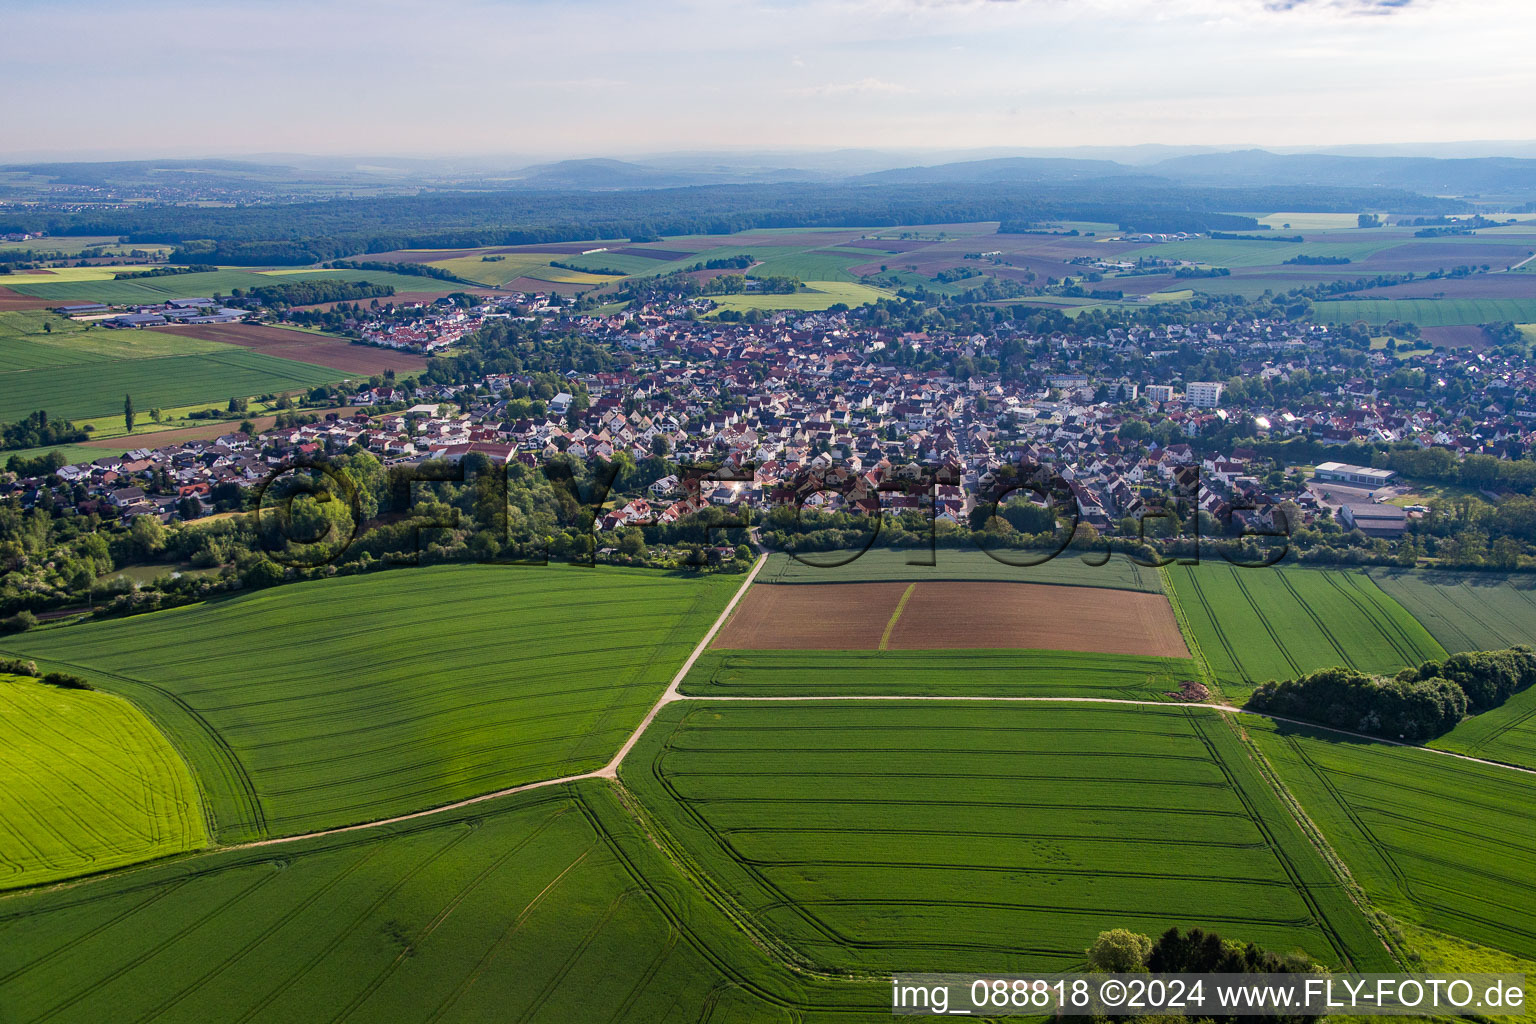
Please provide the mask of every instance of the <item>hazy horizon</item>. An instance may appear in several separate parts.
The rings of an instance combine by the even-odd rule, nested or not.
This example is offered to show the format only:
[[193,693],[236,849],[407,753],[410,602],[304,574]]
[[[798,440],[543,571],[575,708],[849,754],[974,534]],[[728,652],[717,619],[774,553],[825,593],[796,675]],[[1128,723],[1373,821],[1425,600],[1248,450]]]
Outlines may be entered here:
[[[829,3],[759,0],[728,6],[679,1],[640,9],[603,0],[574,3],[449,0],[426,9],[397,0],[217,7],[180,0],[78,0],[51,6],[0,0],[13,52],[3,157],[8,160],[236,157],[277,153],[538,161],[595,156],[633,158],[683,152],[875,150],[938,154],[987,149],[1166,146],[1327,150],[1351,145],[1530,147],[1529,102],[1536,76],[1525,50],[1536,33],[1536,8],[1513,0],[1079,0],[837,0]],[[60,72],[61,47],[88,57]]]

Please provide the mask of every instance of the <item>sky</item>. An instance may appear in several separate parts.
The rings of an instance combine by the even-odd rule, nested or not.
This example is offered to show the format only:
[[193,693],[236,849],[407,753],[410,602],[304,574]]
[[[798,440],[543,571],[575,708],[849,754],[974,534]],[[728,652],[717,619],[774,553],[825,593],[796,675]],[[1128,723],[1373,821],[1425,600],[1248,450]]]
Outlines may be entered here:
[[680,150],[844,147],[922,149],[1158,144],[1300,146],[1536,138],[1535,4],[1528,0],[626,0],[243,0],[0,0],[6,86],[0,105],[0,153],[9,158],[195,156],[267,153],[430,155],[619,156]]

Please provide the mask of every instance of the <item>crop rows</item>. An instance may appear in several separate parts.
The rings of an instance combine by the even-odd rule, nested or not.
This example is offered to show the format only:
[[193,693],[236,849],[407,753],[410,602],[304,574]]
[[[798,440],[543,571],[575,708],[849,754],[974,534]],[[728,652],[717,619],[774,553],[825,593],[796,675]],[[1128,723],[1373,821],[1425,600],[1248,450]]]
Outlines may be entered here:
[[382,818],[528,782],[591,770],[606,762],[651,705],[740,580],[721,576],[686,578],[635,570],[457,566],[383,573],[302,584],[206,605],[22,637],[8,643],[20,653],[88,674],[104,687],[148,698],[144,705],[215,784],[207,787],[221,839],[287,834]]
[[0,676],[0,867],[0,889],[30,885],[101,871],[204,846],[205,832],[196,790],[185,765],[163,737],[128,702],[104,694],[52,688],[14,677]]
[[1509,764],[1536,769],[1536,686],[1512,695],[1504,704],[1464,720],[1449,732],[1433,740],[1429,745],[1436,748]]
[[1060,696],[1159,699],[1199,676],[1192,660],[1053,650],[793,650],[710,650],[703,653],[684,682],[684,692],[697,695],[818,696],[855,695],[927,695]]
[[1382,963],[1380,950],[1364,920],[1247,762],[1234,733],[1213,714],[1182,709],[1094,708],[962,704],[704,704],[667,707],[620,770],[655,820],[654,828],[699,883],[752,920],[794,957],[840,971],[1070,969],[1099,930],[1122,926],[1154,934],[1172,925],[1201,925],[1278,948],[1302,947],[1328,963]]
[[1414,615],[1447,651],[1496,650],[1523,644],[1536,644],[1536,589],[1522,578],[1482,573],[1461,573],[1450,571],[1372,569],[1369,574],[1379,587]]
[[0,903],[0,993],[7,1021],[223,1022],[495,1020],[508,1022],[758,1020],[795,1011],[808,1020],[869,1021],[889,1016],[882,986],[817,983],[776,967],[685,885],[639,832],[603,783],[518,796],[436,823],[302,841],[291,846],[207,855],[176,870],[152,869],[55,892],[34,893]]
[[1167,571],[1187,621],[1212,671],[1232,697],[1244,693],[1265,680],[1290,677],[1341,664],[1367,672],[1389,672],[1444,656],[1444,650],[1424,628],[1361,573],[1320,570],[1244,569],[1222,563],[1205,563],[1198,566],[1170,566]]
[[1307,729],[1266,724],[1253,731],[1261,748],[1373,901],[1392,914],[1480,944],[1536,959],[1536,883],[1530,868],[1536,861],[1536,825],[1529,811],[1536,798],[1536,778],[1526,774],[1450,758],[1415,749],[1345,741]]
[[20,420],[39,408],[58,418],[78,419],[110,414],[122,409],[125,394],[131,394],[138,409],[181,407],[201,402],[224,402],[231,396],[243,397],[278,391],[302,389],[338,380],[345,375],[338,371],[230,346],[221,346],[217,352],[147,358],[115,359],[108,357],[66,365],[51,365],[0,373],[0,422]]

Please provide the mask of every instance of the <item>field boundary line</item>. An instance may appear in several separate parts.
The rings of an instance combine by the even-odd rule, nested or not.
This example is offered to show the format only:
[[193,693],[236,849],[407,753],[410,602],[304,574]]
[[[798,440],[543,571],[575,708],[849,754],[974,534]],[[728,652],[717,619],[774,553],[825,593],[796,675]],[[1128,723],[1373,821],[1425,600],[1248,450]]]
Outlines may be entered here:
[[882,633],[877,650],[888,650],[891,635],[917,585],[916,581],[912,582],[907,587],[898,601],[896,606]]
[[[1403,965],[1403,951],[1393,938],[1381,919],[1381,914],[1320,827],[1307,813],[1253,737],[1244,728],[1236,715],[1224,720],[1233,731],[1239,744],[1252,760],[1256,773],[1274,794],[1300,831],[1339,882],[1346,898],[1357,907],[1370,929],[1396,963]],[[1350,959],[1347,952],[1342,950],[1346,960]],[[1293,745],[1295,739],[1286,737]]]
[[1177,595],[1174,582],[1166,566],[1157,566],[1156,571],[1178,626],[1183,634],[1189,651],[1203,682],[1213,693],[1222,694],[1221,688],[1200,644],[1181,600]]
[[680,668],[660,697],[647,713],[607,765],[590,774],[597,777],[616,779],[618,767],[662,708],[682,696],[679,691],[682,682],[734,610],[767,561],[768,555],[764,553],[759,555],[742,583],[720,614]]

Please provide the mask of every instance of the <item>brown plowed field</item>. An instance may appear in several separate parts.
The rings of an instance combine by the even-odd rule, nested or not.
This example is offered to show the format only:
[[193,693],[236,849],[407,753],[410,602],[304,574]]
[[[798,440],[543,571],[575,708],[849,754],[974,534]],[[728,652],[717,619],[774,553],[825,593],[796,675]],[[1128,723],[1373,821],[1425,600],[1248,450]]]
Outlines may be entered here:
[[424,357],[406,352],[364,345],[354,345],[344,339],[270,326],[237,323],[233,324],[208,324],[158,328],[164,331],[256,350],[272,356],[304,362],[363,376],[370,376],[391,368],[397,372],[419,372],[427,365]]
[[[888,648],[895,650],[987,648],[1064,650],[1186,658],[1190,655],[1166,598],[1161,595],[1078,587],[996,582],[922,582],[915,585],[889,636]],[[908,585],[901,583],[753,586],[713,644],[721,649],[878,649],[882,635]]]
[[751,587],[732,616],[714,640],[714,647],[729,649],[877,649],[884,629],[907,586],[906,582],[784,586],[760,585]]
[[1038,584],[966,582],[927,582],[918,584],[890,635],[890,649],[1001,648],[1051,649],[1185,658],[1190,655],[1165,595]]
[[43,309],[60,303],[56,300],[51,300],[19,294],[0,285],[0,311]]

